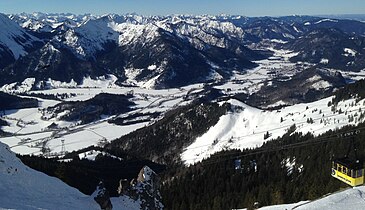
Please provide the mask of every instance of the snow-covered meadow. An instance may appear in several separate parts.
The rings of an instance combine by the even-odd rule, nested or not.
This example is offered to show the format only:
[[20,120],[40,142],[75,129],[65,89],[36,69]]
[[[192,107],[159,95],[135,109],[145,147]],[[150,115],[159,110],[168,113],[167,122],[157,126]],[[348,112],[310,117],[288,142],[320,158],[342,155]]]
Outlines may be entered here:
[[[132,111],[118,116],[105,116],[100,120],[87,124],[80,125],[79,122],[71,122],[59,120],[59,116],[49,116],[43,110],[49,107],[56,105],[62,101],[39,99],[39,107],[15,110],[6,110],[2,118],[8,122],[9,126],[4,126],[3,130],[12,134],[11,136],[0,138],[0,141],[9,145],[11,149],[17,153],[24,154],[32,154],[37,155],[42,154],[41,149],[47,147],[50,151],[49,155],[59,155],[62,150],[62,142],[63,140],[66,152],[81,149],[93,145],[100,145],[108,141],[110,141],[150,124],[159,119],[159,117],[150,119],[146,122],[130,123],[126,125],[116,125],[108,121],[120,117],[127,117],[134,114],[157,113],[163,113],[178,106],[185,105],[191,102],[192,99],[183,99],[190,94],[195,94],[203,90],[203,84],[190,85],[182,88],[157,90],[140,87],[120,87],[115,84],[114,76],[109,76],[109,79],[103,78],[95,80],[86,77],[81,85],[76,85],[73,83],[62,83],[50,80],[47,83],[51,88],[47,90],[37,91],[29,91],[34,84],[34,80],[30,79],[25,80],[21,85],[12,84],[3,86],[2,90],[6,92],[17,93],[40,94],[51,95],[65,95],[70,96],[63,99],[65,101],[84,101],[92,98],[98,94],[102,93],[119,94],[129,94],[133,95],[132,101],[137,105],[132,107]],[[57,128],[49,128],[53,123],[57,123]]]

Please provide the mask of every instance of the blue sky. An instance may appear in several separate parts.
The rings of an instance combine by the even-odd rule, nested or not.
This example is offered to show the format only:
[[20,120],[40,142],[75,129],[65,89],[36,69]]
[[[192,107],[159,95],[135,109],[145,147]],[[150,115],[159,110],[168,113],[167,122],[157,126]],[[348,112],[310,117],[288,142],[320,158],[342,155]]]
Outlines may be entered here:
[[0,12],[9,14],[25,12],[29,13],[34,12],[60,13],[62,12],[67,13],[68,12],[78,14],[90,13],[95,14],[100,14],[111,13],[122,14],[135,12],[144,15],[190,14],[233,14],[249,16],[275,16],[292,15],[296,14],[301,15],[341,14],[365,14],[365,0],[183,0],[91,0],[64,0],[60,1],[52,0],[0,0]]

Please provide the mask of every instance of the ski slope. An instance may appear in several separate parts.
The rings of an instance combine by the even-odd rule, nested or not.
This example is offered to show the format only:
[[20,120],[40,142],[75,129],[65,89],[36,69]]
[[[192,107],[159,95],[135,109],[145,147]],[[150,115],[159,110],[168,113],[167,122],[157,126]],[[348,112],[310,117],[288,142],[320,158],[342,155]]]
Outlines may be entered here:
[[[260,147],[265,142],[283,136],[291,126],[295,125],[297,132],[307,133],[309,132],[315,135],[318,135],[330,130],[335,130],[347,125],[355,125],[365,120],[359,117],[362,112],[365,108],[365,99],[356,102],[355,98],[340,102],[336,107],[327,105],[332,100],[332,96],[315,102],[309,103],[298,104],[271,111],[266,111],[251,107],[235,99],[231,99],[225,102],[231,104],[233,110],[225,115],[221,116],[217,124],[213,126],[204,134],[196,139],[194,143],[187,147],[181,155],[181,159],[188,165],[193,164],[202,160],[217,152],[226,149],[239,149]],[[264,134],[269,134],[269,138],[264,138]]]

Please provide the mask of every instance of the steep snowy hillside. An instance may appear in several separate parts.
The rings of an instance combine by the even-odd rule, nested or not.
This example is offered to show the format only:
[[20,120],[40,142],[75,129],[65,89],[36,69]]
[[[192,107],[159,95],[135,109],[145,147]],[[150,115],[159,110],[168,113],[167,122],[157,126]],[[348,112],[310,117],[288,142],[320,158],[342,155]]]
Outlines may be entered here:
[[7,146],[0,142],[0,203],[0,208],[9,209],[88,209],[100,209],[92,197],[84,195],[77,190],[68,186],[61,181],[57,179],[31,169],[23,164]]
[[33,36],[28,33],[16,23],[14,22],[5,15],[0,13],[0,69],[13,62],[19,58],[19,57],[24,56],[35,47],[40,40]]
[[111,16],[105,16],[95,20],[89,20],[84,23],[80,24],[80,26],[74,29],[67,30],[65,34],[61,37],[57,37],[57,39],[61,39],[63,44],[67,46],[73,50],[77,55],[88,58],[91,57],[95,59],[96,52],[107,50],[103,47],[109,42],[116,42],[119,34],[110,27],[114,22]]
[[285,107],[277,110],[269,111],[261,110],[247,105],[237,100],[231,100],[227,101],[232,107],[232,111],[221,117],[216,125],[212,127],[203,135],[196,139],[194,143],[187,147],[180,157],[187,164],[193,164],[204,159],[215,153],[225,149],[238,149],[259,147],[265,142],[283,136],[292,127],[297,132],[305,133],[309,132],[315,135],[321,134],[329,130],[333,130],[348,125],[355,125],[360,122],[364,122],[363,112],[365,99],[361,100],[350,99],[331,106],[332,96],[312,103],[306,103]]
[[[100,207],[94,198],[98,195],[100,189],[95,191],[94,195],[88,196],[83,194],[78,190],[67,185],[58,179],[34,170],[24,165],[6,145],[0,142],[0,209],[47,209],[51,210],[56,209],[89,209],[100,209]],[[114,209],[123,210],[127,210],[150,209],[149,206],[157,207],[154,209],[163,209],[163,205],[161,202],[161,197],[158,189],[159,183],[159,179],[155,172],[151,170],[147,165],[141,169],[136,185],[128,193],[122,194],[118,197],[114,197],[110,198],[112,204]]]
[[287,204],[272,206],[270,206],[259,208],[261,210],[287,210],[291,209],[300,210],[347,210],[364,209],[365,203],[365,186],[359,186],[361,187],[356,187],[339,192],[331,194],[317,200],[304,202],[300,202],[296,204]]

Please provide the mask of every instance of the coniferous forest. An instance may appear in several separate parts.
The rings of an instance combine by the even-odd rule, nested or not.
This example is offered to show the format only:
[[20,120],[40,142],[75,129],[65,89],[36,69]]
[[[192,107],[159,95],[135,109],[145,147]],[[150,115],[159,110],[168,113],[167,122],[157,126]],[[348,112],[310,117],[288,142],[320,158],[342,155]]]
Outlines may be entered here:
[[[268,142],[261,147],[255,149],[223,151],[202,162],[192,166],[186,167],[180,164],[166,166],[166,167],[146,161],[131,159],[127,162],[100,155],[94,161],[74,159],[70,162],[60,162],[56,160],[31,156],[20,156],[21,160],[31,167],[56,177],[87,194],[91,194],[100,180],[104,180],[111,195],[117,196],[116,191],[119,180],[124,178],[132,179],[144,165],[148,165],[158,172],[162,178],[161,192],[165,209],[178,210],[215,210],[238,208],[247,208],[252,209],[256,207],[317,199],[324,195],[348,187],[331,176],[331,160],[345,156],[350,146],[351,138],[354,138],[358,156],[361,160],[365,158],[365,124],[361,124],[355,127],[346,127],[342,129],[328,132],[316,138],[309,134],[298,133],[290,131],[282,137]],[[235,163],[237,159],[241,160],[241,169],[235,169]],[[354,153],[351,147],[350,157]]]
[[[340,130],[328,132],[316,138],[309,134],[305,135],[298,133],[287,134],[281,138],[274,140],[255,150],[237,151],[227,151],[219,153],[199,164],[186,168],[178,168],[168,173],[165,177],[172,177],[162,187],[164,202],[167,208],[176,210],[191,209],[200,210],[204,209],[215,210],[239,208],[251,208],[276,204],[291,203],[300,201],[316,199],[328,193],[334,192],[348,186],[331,177],[331,160],[346,155],[352,137],[354,138],[359,158],[363,159],[365,152],[365,142],[364,123],[356,127],[347,127]],[[237,159],[241,159],[242,169],[236,170],[233,162]],[[350,133],[354,133],[354,129],[361,132],[355,135],[344,137]],[[351,148],[350,156],[354,154]]]
[[96,156],[95,160],[81,159],[76,155],[72,154],[68,154],[72,159],[67,159],[66,161],[35,156],[23,155],[25,156],[18,156],[22,161],[25,164],[36,170],[41,171],[51,176],[57,177],[67,184],[78,189],[83,193],[90,195],[95,191],[96,187],[100,181],[103,181],[111,196],[118,196],[117,191],[120,179],[126,179],[131,180],[136,177],[143,166],[147,165],[158,173],[162,172],[165,168],[163,165],[157,164],[147,160],[138,159],[128,156],[124,156],[120,159],[100,154]]

